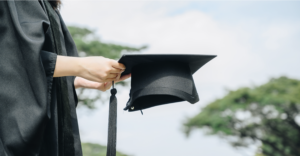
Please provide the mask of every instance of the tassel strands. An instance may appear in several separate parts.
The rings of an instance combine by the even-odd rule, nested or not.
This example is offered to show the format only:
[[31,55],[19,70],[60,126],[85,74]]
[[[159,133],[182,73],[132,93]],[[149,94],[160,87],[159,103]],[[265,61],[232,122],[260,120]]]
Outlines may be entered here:
[[113,88],[111,90],[110,102],[109,109],[109,115],[108,132],[107,150],[107,152],[106,156],[116,156],[116,144],[117,126],[117,99],[115,95],[116,95],[117,91],[114,87],[114,81],[111,83],[113,84]]

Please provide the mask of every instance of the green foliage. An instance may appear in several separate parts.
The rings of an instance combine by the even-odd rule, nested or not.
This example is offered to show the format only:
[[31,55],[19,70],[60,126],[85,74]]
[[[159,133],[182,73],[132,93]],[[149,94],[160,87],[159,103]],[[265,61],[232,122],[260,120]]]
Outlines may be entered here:
[[[122,52],[139,52],[142,50],[147,48],[147,46],[137,47],[139,48],[121,45],[106,43],[101,42],[97,36],[95,35],[95,31],[85,28],[77,27],[73,26],[69,26],[68,29],[75,43],[79,53],[83,56],[102,56],[108,58],[114,59],[118,59],[121,55]],[[85,106],[90,109],[94,109],[95,107],[95,101],[102,99],[102,101],[107,101],[107,96],[106,98],[100,95],[103,95],[98,91],[96,96],[85,96],[86,89],[81,88],[78,95],[78,100],[80,105]],[[120,82],[116,84],[119,85],[126,85],[126,83],[124,82]]]
[[260,142],[263,144],[260,148],[261,154],[256,155],[271,156],[298,156],[300,152],[300,126],[295,120],[300,117],[300,80],[290,79],[286,77],[279,77],[281,78],[272,79],[267,83],[258,87],[248,88],[241,88],[235,91],[230,91],[225,97],[216,100],[208,105],[197,115],[188,119],[184,124],[184,130],[188,136],[193,129],[206,129],[208,134],[221,136],[229,141],[234,147],[246,147],[256,142]]
[[[106,150],[107,148],[108,147],[104,146],[98,144],[90,143],[82,143],[83,156],[106,156]],[[128,155],[127,155],[117,151],[116,156],[130,156]]]

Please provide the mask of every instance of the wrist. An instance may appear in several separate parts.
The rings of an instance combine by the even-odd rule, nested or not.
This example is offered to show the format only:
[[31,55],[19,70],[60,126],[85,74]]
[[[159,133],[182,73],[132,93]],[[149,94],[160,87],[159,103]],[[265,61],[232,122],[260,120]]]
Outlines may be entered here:
[[75,77],[76,76],[82,77],[82,72],[83,74],[84,69],[82,65],[83,65],[83,59],[85,58],[81,58],[78,57],[74,58],[73,64],[72,71]]
[[75,77],[74,81],[74,85],[75,89],[82,88],[80,81],[79,83],[80,79],[79,81],[80,78],[79,77]]
[[74,76],[80,76],[83,66],[82,68],[81,58],[76,57],[62,56],[58,55],[57,58],[54,74],[54,77]]

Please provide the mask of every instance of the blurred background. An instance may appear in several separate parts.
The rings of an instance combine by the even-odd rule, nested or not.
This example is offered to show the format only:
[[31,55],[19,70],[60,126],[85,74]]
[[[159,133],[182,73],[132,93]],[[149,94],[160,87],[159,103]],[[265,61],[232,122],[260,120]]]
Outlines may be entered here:
[[[172,104],[143,110],[144,116],[139,112],[128,112],[122,111],[129,97],[130,85],[130,80],[117,85],[118,93],[118,125],[117,144],[118,156],[246,156],[300,156],[300,150],[300,19],[300,1],[165,1],[153,0],[141,1],[63,0],[61,13],[77,45],[80,56],[101,56],[117,59],[124,53],[171,53],[194,54],[214,54],[218,56],[193,75],[200,98],[199,102],[193,105],[186,102]],[[108,115],[108,103],[109,91],[104,93],[94,90],[78,89],[77,93],[80,99],[80,104],[77,111],[83,148],[85,156],[104,156],[106,151]]]

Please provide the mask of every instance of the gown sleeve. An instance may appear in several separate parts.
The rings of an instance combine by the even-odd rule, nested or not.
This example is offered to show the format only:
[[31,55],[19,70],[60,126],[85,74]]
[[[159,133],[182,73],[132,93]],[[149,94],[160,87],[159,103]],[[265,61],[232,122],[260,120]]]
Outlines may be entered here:
[[21,155],[32,156],[39,155],[45,124],[49,117],[48,107],[49,87],[48,77],[52,80],[50,75],[53,74],[56,59],[56,55],[50,52],[42,51],[45,40],[45,34],[48,30],[49,26],[49,20],[38,0],[24,1],[19,1],[10,0],[6,1],[0,1],[0,89],[0,156],[17,156]]
[[46,51],[42,50],[41,53],[41,58],[44,69],[47,77],[51,77],[52,79],[54,72],[56,63],[57,55],[56,53]]

